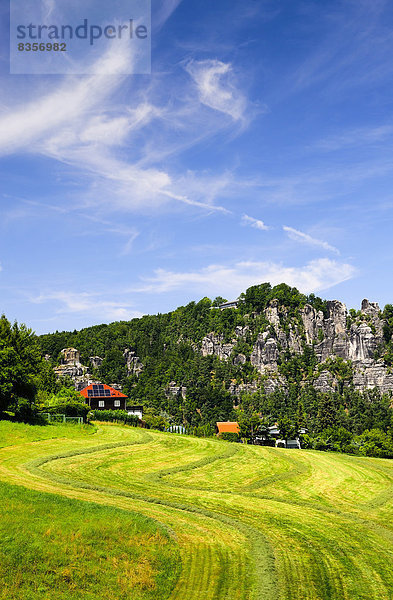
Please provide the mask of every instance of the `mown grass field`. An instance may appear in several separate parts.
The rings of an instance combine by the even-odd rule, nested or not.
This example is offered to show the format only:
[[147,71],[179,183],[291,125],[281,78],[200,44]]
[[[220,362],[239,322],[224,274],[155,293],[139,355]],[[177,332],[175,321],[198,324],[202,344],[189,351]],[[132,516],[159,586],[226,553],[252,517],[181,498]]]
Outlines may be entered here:
[[0,590],[0,599],[68,598],[206,600],[393,600],[393,462],[386,460],[248,446],[111,425],[31,427],[0,422],[0,574],[6,586]]

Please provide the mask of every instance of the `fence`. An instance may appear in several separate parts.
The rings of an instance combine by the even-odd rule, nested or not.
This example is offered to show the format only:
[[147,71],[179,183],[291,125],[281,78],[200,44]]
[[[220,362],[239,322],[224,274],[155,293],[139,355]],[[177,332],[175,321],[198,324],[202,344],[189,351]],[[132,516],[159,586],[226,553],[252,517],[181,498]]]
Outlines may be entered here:
[[42,413],[42,415],[48,422],[49,423],[72,423],[83,424],[83,417],[78,416],[74,417],[69,417],[63,414],[58,414]]

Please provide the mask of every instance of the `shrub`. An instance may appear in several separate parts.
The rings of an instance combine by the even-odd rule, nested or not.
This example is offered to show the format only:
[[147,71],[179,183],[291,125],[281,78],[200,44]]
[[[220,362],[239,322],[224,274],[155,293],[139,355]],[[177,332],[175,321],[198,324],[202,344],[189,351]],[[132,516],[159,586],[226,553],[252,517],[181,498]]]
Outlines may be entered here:
[[120,410],[105,410],[101,411],[97,410],[93,410],[90,414],[92,419],[100,421],[109,422],[122,423],[133,426],[137,426],[142,423],[137,415],[129,415],[126,411]]
[[370,429],[372,430],[367,430],[355,438],[355,440],[359,446],[359,453],[369,457],[389,458],[393,458],[393,441],[391,436],[378,429]]
[[303,449],[312,449],[314,446],[314,441],[312,437],[311,438],[308,434],[304,434],[300,436],[300,440],[301,446]]
[[214,430],[212,426],[208,424],[204,425],[195,426],[191,431],[192,435],[194,435],[197,437],[210,437],[214,436]]
[[41,412],[45,413],[56,414],[64,414],[65,416],[72,417],[78,416],[83,418],[84,422],[86,422],[87,416],[90,410],[89,406],[83,402],[67,401],[65,398],[64,403],[59,403],[55,405],[51,406],[41,406],[40,408]]
[[314,442],[313,446],[315,450],[324,451],[331,451],[335,449],[330,442],[324,439],[318,438],[314,440]]
[[44,421],[38,413],[37,409],[33,403],[29,400],[25,398],[16,398],[14,406],[12,406],[14,413],[15,420],[21,422],[33,424],[42,424]]
[[240,441],[239,436],[237,433],[233,432],[223,432],[218,435],[218,438],[225,441],[232,442],[238,442]]
[[147,414],[144,418],[144,423],[147,429],[155,429],[160,431],[164,431],[169,428],[169,423],[162,416],[158,415],[151,414]]

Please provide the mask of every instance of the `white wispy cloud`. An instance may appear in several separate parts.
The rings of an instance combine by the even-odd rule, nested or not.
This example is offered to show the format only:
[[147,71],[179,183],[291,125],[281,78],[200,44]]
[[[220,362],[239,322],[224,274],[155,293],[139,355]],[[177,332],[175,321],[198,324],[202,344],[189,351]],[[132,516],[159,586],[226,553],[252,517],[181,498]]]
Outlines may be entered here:
[[380,125],[382,126],[364,128],[352,129],[336,135],[332,135],[325,138],[316,143],[314,147],[322,150],[333,151],[352,147],[378,144],[386,141],[387,138],[391,138],[393,133],[393,125]]
[[242,221],[243,225],[249,225],[252,227],[262,231],[266,231],[270,229],[270,227],[266,225],[263,221],[249,216],[247,215],[243,215],[242,217]]
[[[120,253],[121,256],[124,256],[129,255],[133,247],[135,241],[139,236],[140,235],[138,231],[134,231],[126,234],[128,238],[122,249]],[[115,231],[111,230],[115,233],[117,232]]]
[[56,5],[55,0],[42,0],[42,7],[41,7],[43,18],[43,22],[44,22],[50,18],[54,11],[56,7]]
[[50,302],[54,302],[58,304],[56,311],[57,314],[88,314],[89,318],[109,320],[127,320],[138,317],[142,317],[143,313],[134,310],[131,306],[124,303],[104,300],[100,299],[99,294],[92,294],[84,292],[79,293],[66,291],[56,291],[54,292],[44,293],[30,299],[32,303],[41,304]]
[[[168,153],[175,154],[228,125],[225,115],[229,112],[236,118],[241,118],[242,97],[228,84],[228,92],[223,83],[217,79],[216,86],[221,99],[218,104],[224,113],[221,119],[203,120],[201,103],[184,90],[176,106],[165,104],[152,88],[135,90],[128,103],[118,105],[113,101],[122,89],[125,79],[120,75],[111,77],[109,86],[106,72],[121,73],[127,56],[112,49],[97,62],[97,72],[104,74],[82,78],[64,78],[52,91],[32,90],[30,102],[4,107],[0,114],[0,156],[31,153],[47,157],[72,167],[80,174],[80,182],[84,187],[84,193],[78,192],[78,203],[84,202],[112,210],[153,212],[159,207],[170,207],[179,204],[211,211],[225,211],[224,207],[215,204],[217,199],[231,182],[226,173],[210,175],[189,171],[173,173],[161,165]],[[182,129],[182,138],[173,134],[173,129]],[[210,185],[206,185],[207,177]]]
[[280,263],[268,262],[240,262],[229,265],[210,265],[197,271],[183,272],[175,272],[162,269],[156,270],[153,277],[145,279],[143,284],[131,291],[149,293],[161,293],[192,288],[196,292],[213,295],[224,294],[231,297],[235,297],[251,286],[267,281],[275,285],[284,282],[299,289],[303,292],[308,293],[325,290],[354,277],[356,270],[352,265],[324,258],[311,261],[303,266],[297,267],[286,266]]
[[332,252],[338,255],[340,254],[339,250],[327,242],[313,237],[308,234],[287,226],[283,226],[283,230],[287,233],[290,238],[296,241],[314,246],[319,247]]
[[[22,151],[27,153],[37,151],[43,153],[48,152],[51,146],[68,147],[80,134],[80,130],[85,131],[91,124],[91,120],[93,113],[103,109],[103,104],[119,87],[124,78],[114,75],[111,82],[112,86],[107,85],[107,76],[103,74],[80,79],[64,78],[63,82],[52,92],[45,94],[37,94],[36,98],[28,103],[23,103],[16,108],[9,106],[5,108],[0,116],[0,156]],[[97,71],[102,68],[104,72],[109,68],[113,73],[121,72],[127,57],[121,52],[111,51],[97,62]],[[34,142],[38,147],[31,146]]]
[[[119,254],[121,256],[125,256],[131,253],[135,240],[139,237],[140,233],[136,228],[110,222],[91,214],[85,214],[81,213],[82,218],[101,224],[105,233],[110,233],[123,238],[126,240]],[[94,232],[100,234],[101,232],[95,229]],[[86,235],[91,235],[91,230]]]
[[153,19],[154,29],[158,30],[162,28],[180,4],[181,4],[182,0],[159,0],[159,2],[156,2],[155,9],[153,15]]
[[[391,67],[390,55],[391,51],[391,33],[385,26],[389,4],[386,0],[363,0],[358,2],[349,2],[342,6],[342,11],[336,11],[327,6],[325,11],[318,13],[319,25],[324,22],[326,34],[321,35],[314,48],[295,71],[293,76],[296,91],[317,85],[322,89],[337,93],[347,88],[373,84],[387,77]],[[307,8],[304,14],[304,32],[309,25],[315,29],[315,22],[311,21],[307,22]],[[312,17],[314,8],[310,5],[309,9]],[[291,90],[291,85],[287,82],[287,90]]]
[[196,84],[201,102],[210,108],[230,116],[235,121],[244,121],[246,117],[247,102],[245,97],[241,91],[236,87],[233,76],[232,65],[218,60],[207,60],[201,61],[191,60],[185,66],[186,71],[190,74]]

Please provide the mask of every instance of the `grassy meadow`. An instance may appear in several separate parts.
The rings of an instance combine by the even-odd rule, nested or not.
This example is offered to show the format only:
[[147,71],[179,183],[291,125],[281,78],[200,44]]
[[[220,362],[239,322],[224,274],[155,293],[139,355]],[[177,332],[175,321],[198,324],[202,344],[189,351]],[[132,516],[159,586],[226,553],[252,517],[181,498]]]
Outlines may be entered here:
[[393,600],[393,461],[309,451],[297,451],[232,444],[212,439],[196,438],[105,424],[36,427],[0,422],[0,574],[3,582],[0,599],[95,598],[197,600]]

